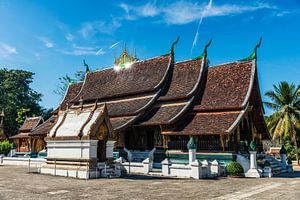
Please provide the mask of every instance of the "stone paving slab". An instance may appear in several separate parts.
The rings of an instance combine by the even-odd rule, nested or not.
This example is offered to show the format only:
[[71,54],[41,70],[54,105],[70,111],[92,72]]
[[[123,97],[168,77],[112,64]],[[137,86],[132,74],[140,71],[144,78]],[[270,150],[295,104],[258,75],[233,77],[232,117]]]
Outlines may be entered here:
[[162,200],[169,199],[270,199],[274,200],[279,199],[287,199],[300,200],[300,170],[295,173],[291,176],[271,178],[254,179],[238,178],[221,178],[214,180],[168,179],[156,177],[138,176],[133,176],[126,178],[103,179],[91,180],[84,180],[46,175],[28,173],[27,168],[15,166],[0,166],[0,199],[41,199],[45,200],[50,199],[140,199],[158,199]]

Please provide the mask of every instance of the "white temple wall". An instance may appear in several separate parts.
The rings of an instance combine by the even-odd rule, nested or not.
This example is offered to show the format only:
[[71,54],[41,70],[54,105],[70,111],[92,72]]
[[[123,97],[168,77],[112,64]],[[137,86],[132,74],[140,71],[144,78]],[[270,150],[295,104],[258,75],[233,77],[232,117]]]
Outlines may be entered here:
[[97,158],[97,140],[62,140],[64,141],[59,140],[55,141],[47,141],[47,149],[48,157],[51,158],[65,158],[84,159],[90,159]]

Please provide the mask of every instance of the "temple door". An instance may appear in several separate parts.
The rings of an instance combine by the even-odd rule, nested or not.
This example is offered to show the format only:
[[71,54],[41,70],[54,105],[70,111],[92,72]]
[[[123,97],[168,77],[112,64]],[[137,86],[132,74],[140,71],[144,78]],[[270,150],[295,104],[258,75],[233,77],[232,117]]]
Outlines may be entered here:
[[106,159],[106,144],[105,140],[99,140],[97,146],[97,154],[98,162],[104,162]]

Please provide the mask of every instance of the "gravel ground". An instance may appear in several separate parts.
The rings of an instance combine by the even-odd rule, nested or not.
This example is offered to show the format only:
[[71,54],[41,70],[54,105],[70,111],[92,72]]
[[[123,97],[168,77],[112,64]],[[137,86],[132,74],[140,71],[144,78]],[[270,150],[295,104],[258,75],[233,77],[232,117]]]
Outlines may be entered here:
[[102,179],[92,180],[81,180],[69,178],[38,174],[28,173],[26,167],[10,166],[0,166],[0,199],[73,199],[159,199],[163,200],[168,199],[270,199],[274,200],[279,199],[300,199],[300,168],[294,174],[283,177],[253,179],[239,178],[221,178],[213,180],[168,179],[166,178],[142,176],[132,176],[125,178]]

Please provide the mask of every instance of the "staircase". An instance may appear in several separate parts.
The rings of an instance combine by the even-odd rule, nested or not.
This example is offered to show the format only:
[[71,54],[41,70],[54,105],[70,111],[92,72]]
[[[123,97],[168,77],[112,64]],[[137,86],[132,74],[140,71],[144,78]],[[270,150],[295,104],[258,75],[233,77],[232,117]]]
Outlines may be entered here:
[[132,161],[130,162],[141,162],[147,158],[148,158],[149,154],[150,151],[130,151],[132,155]]
[[271,156],[266,155],[264,159],[264,160],[269,162],[271,164],[270,168],[271,166],[272,172],[275,176],[276,175],[287,172],[287,170],[286,169],[282,169],[281,161]]

